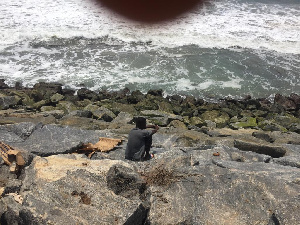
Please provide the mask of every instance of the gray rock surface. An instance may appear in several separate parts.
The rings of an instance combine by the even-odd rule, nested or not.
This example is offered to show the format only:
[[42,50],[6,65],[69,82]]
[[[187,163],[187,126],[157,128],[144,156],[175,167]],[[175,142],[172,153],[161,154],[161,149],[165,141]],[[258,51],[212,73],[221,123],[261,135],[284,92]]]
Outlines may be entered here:
[[82,144],[90,142],[95,143],[99,140],[99,137],[104,136],[105,138],[105,133],[78,129],[69,127],[61,127],[53,125],[44,125],[34,130],[34,131],[26,140],[22,142],[12,141],[8,142],[11,146],[19,149],[28,151],[34,154],[42,156],[46,156],[56,154],[69,153],[73,152],[79,148]]
[[[151,224],[261,224],[267,224],[271,221],[278,220],[280,224],[297,224],[300,218],[299,214],[296,213],[299,206],[299,179],[300,171],[296,168],[287,167],[271,163],[255,162],[238,162],[229,160],[230,158],[222,148],[219,148],[220,156],[218,157],[212,155],[217,149],[199,151],[194,151],[191,155],[178,152],[177,157],[172,156],[165,155],[157,160],[156,165],[153,165],[151,175],[155,174],[155,169],[158,170],[164,183],[157,183],[153,182],[149,189],[151,194],[150,201],[151,207],[148,219]],[[190,157],[198,158],[199,163],[189,165],[189,161]]]
[[280,146],[274,146],[261,144],[259,143],[247,142],[239,140],[235,140],[234,145],[237,148],[244,151],[250,151],[258,153],[263,154],[269,155],[275,158],[278,158],[284,156],[286,153],[286,149]]
[[116,165],[130,171],[136,178],[138,175],[134,170],[132,166],[121,161],[103,160],[95,160],[91,161],[86,158],[79,155],[67,156],[59,155],[57,156],[51,156],[46,158],[36,157],[31,166],[27,168],[23,188],[21,192],[24,197],[23,205],[25,209],[30,209],[35,217],[39,218],[41,217],[49,223],[60,224],[124,224],[129,217],[138,209],[141,202],[138,196],[124,197],[118,192],[117,194],[110,190],[107,180],[107,173]]
[[0,95],[0,109],[7,109],[17,104],[18,100],[15,96],[5,96],[1,97]]
[[[208,129],[206,133],[171,127],[162,128],[153,137],[152,152],[156,153],[154,158],[145,162],[133,162],[124,159],[128,130],[126,121],[126,128],[98,130],[85,130],[67,126],[47,125],[28,123],[0,126],[4,141],[27,152],[28,160],[24,172],[19,176],[9,173],[8,166],[0,165],[0,224],[7,224],[116,224],[216,224],[238,224],[281,224],[298,225],[300,201],[300,175],[299,162],[300,150],[299,145],[277,143],[277,138],[273,144],[252,136],[253,131],[232,131],[221,129]],[[80,154],[72,154],[82,143],[97,142],[99,137],[122,137],[125,141],[113,151],[107,153],[97,152],[90,159]],[[283,157],[275,158],[274,151],[282,152],[284,148]],[[280,137],[280,133],[270,134],[271,138]],[[234,139],[240,143],[234,147]],[[298,137],[293,132],[292,137]]]

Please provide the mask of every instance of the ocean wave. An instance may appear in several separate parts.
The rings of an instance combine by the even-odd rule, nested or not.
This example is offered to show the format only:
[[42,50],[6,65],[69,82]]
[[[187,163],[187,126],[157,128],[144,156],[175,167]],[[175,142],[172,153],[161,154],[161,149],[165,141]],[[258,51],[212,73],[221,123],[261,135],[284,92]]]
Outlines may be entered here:
[[87,39],[100,39],[109,35],[110,41],[114,39],[128,43],[133,42],[151,43],[153,45],[161,47],[174,47],[194,44],[203,48],[228,48],[232,46],[240,46],[244,48],[258,49],[263,48],[285,53],[300,54],[300,38],[299,34],[300,24],[300,4],[289,2],[284,4],[277,2],[271,4],[264,1],[252,1],[234,0],[224,1],[216,0],[174,20],[157,24],[146,25],[124,19],[100,6],[96,6],[92,1],[74,0],[65,1],[51,0],[41,0],[37,2],[33,0],[1,0],[0,7],[1,22],[0,29],[0,45],[2,49],[20,42],[36,40],[48,40],[54,37],[73,40],[77,37],[83,37]]

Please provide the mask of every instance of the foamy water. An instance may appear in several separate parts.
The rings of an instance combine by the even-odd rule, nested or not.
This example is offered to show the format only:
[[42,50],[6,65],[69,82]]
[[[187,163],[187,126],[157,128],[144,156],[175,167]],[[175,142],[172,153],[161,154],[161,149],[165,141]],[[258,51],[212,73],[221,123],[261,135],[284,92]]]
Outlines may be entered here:
[[280,1],[263,0],[259,1],[233,0],[212,2],[200,7],[189,14],[183,15],[176,20],[157,24],[147,25],[127,20],[96,4],[91,0],[0,0],[0,78],[4,78],[11,85],[20,80],[25,86],[30,86],[39,81],[58,81],[69,87],[76,88],[83,84],[94,90],[105,88],[112,90],[127,87],[144,91],[151,88],[162,88],[168,93],[178,93],[199,95],[236,96],[245,94],[260,95],[268,95],[278,92],[287,93],[300,92],[299,64],[300,60],[300,0]]

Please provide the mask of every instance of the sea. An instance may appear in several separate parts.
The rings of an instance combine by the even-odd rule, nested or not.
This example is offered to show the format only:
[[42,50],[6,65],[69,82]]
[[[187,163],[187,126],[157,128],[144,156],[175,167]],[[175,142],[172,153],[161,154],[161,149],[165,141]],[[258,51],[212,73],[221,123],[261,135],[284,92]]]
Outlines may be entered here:
[[84,87],[94,91],[104,90],[115,91],[126,87],[132,90],[139,90],[145,93],[151,89],[162,89],[165,95],[192,95],[198,98],[214,99],[227,97],[240,98],[250,95],[256,98],[273,96],[277,93],[288,95],[292,93],[300,94],[300,0],[213,0],[200,4],[188,13],[180,15],[172,20],[149,24],[127,19],[108,9],[100,3],[90,0],[0,0],[0,79],[5,79],[6,84],[13,86],[18,81],[25,87],[31,87],[38,82],[59,82],[66,88],[78,89]]

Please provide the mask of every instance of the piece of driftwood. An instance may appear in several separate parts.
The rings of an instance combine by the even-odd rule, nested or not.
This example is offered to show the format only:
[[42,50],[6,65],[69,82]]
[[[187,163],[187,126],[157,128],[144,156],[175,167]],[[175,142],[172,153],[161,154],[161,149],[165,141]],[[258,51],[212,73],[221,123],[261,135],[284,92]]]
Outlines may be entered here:
[[0,141],[0,155],[6,164],[10,166],[10,171],[12,172],[16,172],[22,167],[25,165],[25,161],[20,151],[15,149],[7,144],[4,144],[6,143]]
[[92,152],[90,154],[91,156],[94,152],[99,151],[104,152],[108,152],[112,150],[123,141],[121,139],[117,139],[102,137],[100,137],[98,142],[95,144],[90,143],[86,144],[84,144],[80,150],[81,151],[88,151]]

